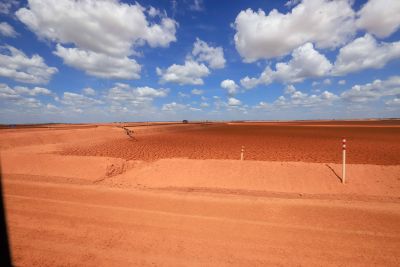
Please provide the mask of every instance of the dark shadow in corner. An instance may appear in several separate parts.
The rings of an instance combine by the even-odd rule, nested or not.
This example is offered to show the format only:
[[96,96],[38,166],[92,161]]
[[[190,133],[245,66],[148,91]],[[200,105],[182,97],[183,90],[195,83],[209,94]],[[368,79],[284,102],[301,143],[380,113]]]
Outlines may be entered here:
[[9,244],[8,234],[6,220],[6,215],[4,203],[4,195],[2,186],[3,180],[2,181],[1,166],[0,169],[0,194],[1,192],[0,201],[0,210],[1,208],[0,215],[0,228],[1,233],[0,242],[0,265],[3,266],[12,266],[11,260],[11,256]]
[[342,181],[342,179],[336,172],[332,167],[327,164],[325,164],[334,174],[339,180],[341,183]]

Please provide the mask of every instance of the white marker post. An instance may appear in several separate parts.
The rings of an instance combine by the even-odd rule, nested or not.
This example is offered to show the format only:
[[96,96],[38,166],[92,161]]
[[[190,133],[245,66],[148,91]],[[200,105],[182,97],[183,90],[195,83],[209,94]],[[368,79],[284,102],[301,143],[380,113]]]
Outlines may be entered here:
[[345,184],[346,174],[346,140],[344,137],[342,140],[342,161],[343,159],[342,166],[342,183]]
[[244,159],[244,148],[246,147],[242,146],[241,153],[241,157],[240,158],[242,162]]

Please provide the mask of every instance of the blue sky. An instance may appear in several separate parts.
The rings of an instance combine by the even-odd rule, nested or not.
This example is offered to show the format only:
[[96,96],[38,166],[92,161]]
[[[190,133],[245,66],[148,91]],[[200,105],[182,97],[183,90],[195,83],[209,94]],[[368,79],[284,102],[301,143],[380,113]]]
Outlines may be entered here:
[[5,0],[0,3],[0,123],[85,122],[177,120],[242,120],[339,119],[343,118],[400,117],[400,0],[341,1],[315,0],[267,1],[249,1],[219,0],[148,1],[88,0],[83,1],[59,0],[56,5],[50,0],[35,0],[25,1]]

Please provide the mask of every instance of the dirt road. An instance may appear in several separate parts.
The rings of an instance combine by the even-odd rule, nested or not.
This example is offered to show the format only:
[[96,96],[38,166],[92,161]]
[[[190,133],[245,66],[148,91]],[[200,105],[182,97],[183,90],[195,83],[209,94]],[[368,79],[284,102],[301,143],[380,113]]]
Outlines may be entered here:
[[319,266],[398,266],[400,262],[398,250],[400,243],[400,203],[381,203],[334,200],[270,198],[219,194],[167,193],[114,189],[90,185],[84,186],[31,182],[5,179],[5,191],[8,217],[15,263],[18,266],[139,266],[223,266],[227,265],[244,266],[288,265]]

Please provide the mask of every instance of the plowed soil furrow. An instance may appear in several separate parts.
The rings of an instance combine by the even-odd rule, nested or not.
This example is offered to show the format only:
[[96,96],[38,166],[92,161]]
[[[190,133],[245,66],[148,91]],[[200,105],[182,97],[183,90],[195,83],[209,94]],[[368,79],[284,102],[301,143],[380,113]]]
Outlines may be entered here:
[[143,135],[137,134],[137,141],[130,140],[121,134],[121,137],[113,140],[87,147],[75,146],[66,147],[62,153],[64,155],[87,155],[113,157],[131,160],[142,160],[151,161],[163,158],[218,159],[239,159],[242,144],[245,148],[245,159],[250,160],[279,161],[294,161],[326,163],[341,163],[341,141],[344,136],[347,140],[347,163],[366,164],[391,165],[400,164],[400,127],[378,127],[348,126],[344,127],[334,126],[326,127],[314,126],[257,124],[253,125],[239,124],[222,124],[210,127],[206,126],[184,131],[184,129],[172,133],[166,132],[149,135]]

